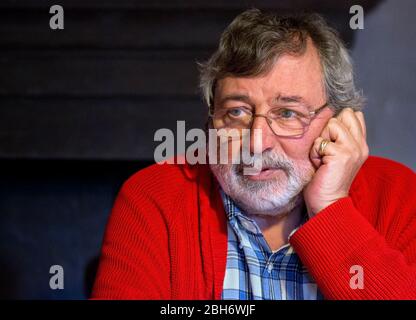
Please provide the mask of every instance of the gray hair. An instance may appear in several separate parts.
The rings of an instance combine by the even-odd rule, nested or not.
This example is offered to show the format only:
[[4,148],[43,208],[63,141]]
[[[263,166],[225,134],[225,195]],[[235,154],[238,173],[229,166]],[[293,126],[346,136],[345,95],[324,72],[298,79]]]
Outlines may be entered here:
[[318,51],[323,72],[324,86],[329,105],[337,112],[348,106],[358,111],[363,107],[364,99],[361,92],[355,89],[352,63],[349,53],[336,31],[330,27],[322,17],[315,13],[308,13],[284,15],[280,15],[269,13],[264,13],[257,9],[250,9],[237,16],[222,34],[217,51],[204,63],[199,63],[200,75],[200,87],[203,97],[209,108],[213,108],[215,87],[218,80],[228,76],[255,76],[267,73],[281,54],[286,53],[300,55],[305,52],[308,38],[310,38]]

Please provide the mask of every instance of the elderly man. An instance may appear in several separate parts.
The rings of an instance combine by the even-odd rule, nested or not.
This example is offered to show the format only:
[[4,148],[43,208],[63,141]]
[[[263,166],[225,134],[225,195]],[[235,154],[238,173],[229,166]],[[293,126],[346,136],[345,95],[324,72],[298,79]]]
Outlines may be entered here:
[[252,146],[261,142],[261,171],[250,175],[244,175],[245,163],[180,165],[176,164],[154,165],[135,174],[124,184],[118,196],[106,230],[101,259],[92,298],[118,299],[416,299],[416,175],[411,169],[392,161],[368,155],[365,120],[361,111],[362,98],[354,86],[351,62],[347,51],[337,35],[320,16],[313,14],[278,16],[252,9],[240,14],[223,33],[218,49],[208,61],[201,65],[201,87],[210,111],[209,129],[261,129],[261,135],[255,138],[251,131]]

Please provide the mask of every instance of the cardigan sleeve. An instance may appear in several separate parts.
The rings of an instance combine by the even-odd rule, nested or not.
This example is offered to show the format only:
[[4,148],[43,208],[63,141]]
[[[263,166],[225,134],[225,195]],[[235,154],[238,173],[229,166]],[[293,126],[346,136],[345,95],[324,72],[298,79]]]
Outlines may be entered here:
[[166,224],[158,207],[150,198],[145,195],[138,184],[129,179],[122,187],[116,199],[106,230],[102,247],[99,266],[91,298],[96,299],[170,299],[169,279],[170,275],[170,265]]
[[[383,194],[383,199],[379,198],[376,205],[379,215],[385,215],[389,216],[389,224],[382,227],[385,232],[380,233],[355,206],[352,197],[347,197],[339,200],[321,211],[295,232],[291,238],[290,242],[321,290],[325,298],[330,299],[416,299],[416,183],[415,174],[409,170],[406,177],[402,176],[404,183],[396,183],[394,188]],[[354,275],[356,275],[355,266],[360,266],[362,273],[363,287],[359,288],[350,284]],[[377,186],[373,184],[369,194],[377,197]],[[383,179],[382,184],[386,185],[388,179]]]

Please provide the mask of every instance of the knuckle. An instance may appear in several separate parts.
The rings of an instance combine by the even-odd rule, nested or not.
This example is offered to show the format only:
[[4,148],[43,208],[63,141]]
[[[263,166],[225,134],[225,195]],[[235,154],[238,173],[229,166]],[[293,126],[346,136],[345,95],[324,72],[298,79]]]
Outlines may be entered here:
[[352,115],[353,114],[353,110],[352,109],[348,107],[349,108],[344,108],[341,113],[340,112],[341,117],[348,117]]
[[322,137],[318,137],[317,140],[316,138],[313,144],[315,146],[319,146],[321,142],[323,139]]
[[336,126],[338,123],[338,119],[336,118],[331,118],[328,122],[328,126]]

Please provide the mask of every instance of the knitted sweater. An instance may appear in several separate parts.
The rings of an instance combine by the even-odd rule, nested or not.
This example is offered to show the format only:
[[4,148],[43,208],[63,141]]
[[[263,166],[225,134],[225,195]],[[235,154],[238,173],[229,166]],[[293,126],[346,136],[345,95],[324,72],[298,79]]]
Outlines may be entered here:
[[[181,165],[166,164],[151,166],[136,173],[125,182],[116,199],[105,233],[99,267],[92,295],[95,299],[219,299],[222,291],[227,257],[227,222],[217,182],[211,173],[208,165]],[[349,196],[339,200],[317,214],[292,235],[290,242],[315,281],[326,299],[416,299],[416,174],[408,168],[391,160],[370,156],[358,173],[351,187]],[[364,289],[351,288],[350,283],[352,277],[351,266],[362,266]]]

